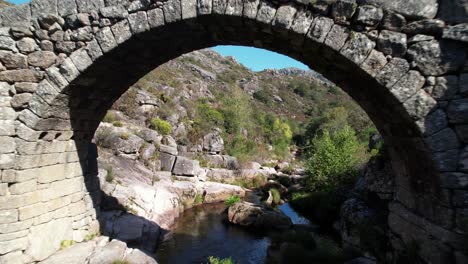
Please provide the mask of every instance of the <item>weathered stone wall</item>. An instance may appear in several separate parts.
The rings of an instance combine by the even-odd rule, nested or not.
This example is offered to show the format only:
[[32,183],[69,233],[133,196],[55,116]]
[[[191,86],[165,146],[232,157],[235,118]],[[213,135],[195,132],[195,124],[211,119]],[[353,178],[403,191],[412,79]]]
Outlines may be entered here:
[[468,214],[468,69],[466,60],[468,33],[466,22],[466,0],[441,1],[431,0],[329,0],[303,4],[299,2],[256,0],[172,0],[164,2],[149,0],[34,0],[30,4],[0,9],[0,199],[0,263],[25,263],[42,260],[58,249],[62,240],[83,240],[85,235],[98,231],[99,187],[97,183],[95,158],[87,156],[89,143],[99,122],[113,102],[132,84],[146,73],[166,61],[191,51],[220,44],[234,44],[260,47],[283,53],[304,62],[336,83],[351,95],[370,116],[390,147],[396,179],[396,189],[389,220],[394,246],[398,248],[406,242],[417,240],[421,245],[421,256],[429,263],[466,263],[466,257],[462,253],[465,230],[463,224]]

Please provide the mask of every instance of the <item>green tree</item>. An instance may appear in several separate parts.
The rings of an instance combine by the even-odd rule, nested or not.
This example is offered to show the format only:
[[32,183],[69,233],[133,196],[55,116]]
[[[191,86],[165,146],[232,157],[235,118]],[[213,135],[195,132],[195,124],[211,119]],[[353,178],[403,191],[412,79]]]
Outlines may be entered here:
[[343,128],[332,134],[326,129],[314,138],[312,144],[312,154],[306,163],[307,181],[307,185],[312,191],[323,190],[329,190],[341,185],[351,183],[355,178],[357,174],[359,166],[366,160],[366,150],[359,142],[353,129],[346,125]]

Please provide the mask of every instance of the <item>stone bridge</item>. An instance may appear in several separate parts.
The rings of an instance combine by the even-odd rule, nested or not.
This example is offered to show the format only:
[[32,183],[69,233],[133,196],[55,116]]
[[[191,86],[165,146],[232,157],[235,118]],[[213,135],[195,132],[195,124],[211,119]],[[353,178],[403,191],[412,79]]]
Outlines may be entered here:
[[400,248],[414,240],[421,245],[420,255],[427,263],[467,263],[466,240],[468,209],[468,23],[468,4],[467,0],[311,0],[179,0],[33,0],[30,4],[0,9],[0,235],[0,263],[28,263],[43,260],[58,249],[62,240],[82,241],[86,235],[99,230],[99,188],[95,174],[95,161],[88,158],[88,146],[100,121],[116,99],[142,76],[159,65],[190,51],[222,44],[253,46],[279,52],[301,61],[337,84],[355,99],[369,115],[389,145],[396,178],[395,197],[390,206],[389,222],[393,247]]

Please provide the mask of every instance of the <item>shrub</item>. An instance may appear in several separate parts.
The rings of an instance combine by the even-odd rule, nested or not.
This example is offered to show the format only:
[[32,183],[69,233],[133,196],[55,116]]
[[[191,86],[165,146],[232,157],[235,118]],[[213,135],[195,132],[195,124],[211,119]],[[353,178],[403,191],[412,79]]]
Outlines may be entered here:
[[113,181],[114,179],[113,171],[113,167],[111,166],[110,165],[107,169],[107,174],[105,179],[107,183],[108,181],[109,183]]
[[209,264],[234,264],[234,262],[231,257],[222,259],[215,257],[211,256],[208,258]]
[[240,202],[240,197],[235,195],[234,196],[230,196],[225,202],[226,206],[229,207],[230,207],[235,204],[239,202]]
[[121,135],[120,133],[120,138],[124,140],[128,140],[130,136],[128,133],[122,133]]
[[113,126],[118,127],[122,127],[123,125],[121,121],[114,121],[113,123],[112,121]]
[[161,134],[164,135],[168,135],[172,133],[173,129],[172,125],[169,123],[159,118],[152,118],[150,122],[150,128],[157,131]]
[[253,93],[253,98],[267,105],[271,103],[272,99],[271,100],[271,95],[264,89],[262,89]]
[[362,164],[365,151],[359,143],[354,132],[349,126],[345,126],[344,128],[331,135],[326,129],[322,135],[316,136],[312,143],[312,156],[306,161],[307,185],[309,189],[313,191],[335,189],[337,186],[349,184],[356,178],[358,170],[358,166]]
[[201,194],[197,193],[194,198],[194,203],[195,205],[202,204],[203,202],[203,196]]
[[275,188],[271,188],[269,191],[271,192],[273,199],[273,203],[277,205],[280,203],[281,197],[280,192]]
[[114,113],[108,111],[104,117],[102,121],[108,123],[112,123],[117,120],[116,119],[116,118]]

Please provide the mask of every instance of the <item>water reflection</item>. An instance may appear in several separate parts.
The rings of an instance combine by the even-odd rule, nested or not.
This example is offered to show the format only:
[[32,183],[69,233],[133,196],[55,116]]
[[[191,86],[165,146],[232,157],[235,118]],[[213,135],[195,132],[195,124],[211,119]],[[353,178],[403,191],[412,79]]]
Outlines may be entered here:
[[237,263],[264,263],[267,255],[267,250],[270,243],[270,239],[260,234],[256,234],[237,226],[231,225],[227,222],[226,215],[222,213],[225,209],[224,204],[217,204],[213,205],[206,205],[188,210],[178,219],[176,229],[166,237],[158,249],[156,258],[159,263],[163,264],[205,263],[209,256],[214,256],[222,258],[231,257]]

